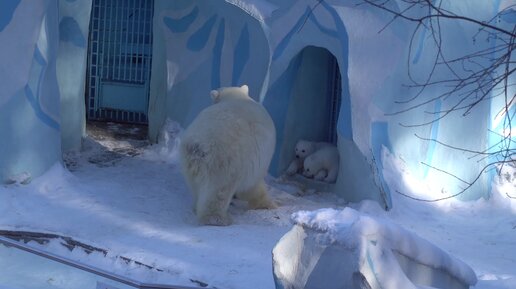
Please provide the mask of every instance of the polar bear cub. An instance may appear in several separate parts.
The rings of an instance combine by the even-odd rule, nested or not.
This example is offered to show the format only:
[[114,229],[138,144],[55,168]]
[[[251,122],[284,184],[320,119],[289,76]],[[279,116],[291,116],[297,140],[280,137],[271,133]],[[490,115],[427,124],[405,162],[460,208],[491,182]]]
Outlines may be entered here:
[[324,142],[314,142],[300,139],[296,144],[295,149],[295,158],[290,164],[286,171],[286,175],[293,175],[299,172],[303,172],[303,164],[304,160],[307,156],[324,147],[328,146],[332,146],[332,144]]
[[312,154],[306,157],[303,164],[304,169],[302,174],[306,177],[324,181],[330,183],[334,183],[337,179],[339,168],[339,154],[338,150],[336,146],[330,145],[331,146],[326,146],[318,150]]
[[210,94],[213,101],[212,105],[201,111],[185,131],[182,137],[180,148],[182,171],[194,197],[194,209],[201,223],[209,225],[229,225],[232,221],[227,212],[231,200],[234,196],[247,201],[250,209],[266,209],[275,208],[274,202],[268,198],[266,186],[264,180],[274,151],[276,138],[274,125],[270,116],[262,105],[254,101],[248,94],[248,86],[238,87],[229,87],[212,90]]

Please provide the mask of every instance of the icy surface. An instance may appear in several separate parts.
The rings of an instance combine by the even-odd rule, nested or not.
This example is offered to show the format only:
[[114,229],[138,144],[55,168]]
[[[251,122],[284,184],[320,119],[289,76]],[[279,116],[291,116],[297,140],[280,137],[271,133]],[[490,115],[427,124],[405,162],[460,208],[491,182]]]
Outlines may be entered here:
[[[46,250],[145,282],[192,285],[198,280],[216,288],[273,289],[271,251],[277,242],[291,227],[290,215],[300,210],[309,211],[325,208],[343,209],[343,202],[332,194],[303,191],[294,184],[286,184],[272,178],[268,180],[270,193],[280,205],[279,209],[264,211],[247,211],[244,204],[236,201],[229,207],[235,223],[229,227],[200,227],[191,209],[192,201],[174,158],[176,139],[172,137],[168,147],[157,145],[151,146],[144,140],[119,140],[112,138],[90,138],[86,140],[85,150],[79,154],[66,156],[66,163],[71,172],[57,164],[43,176],[35,179],[28,185],[15,184],[0,186],[0,229],[45,232],[69,236],[88,244],[109,250],[106,258],[100,253],[87,254],[78,248],[71,252],[55,241],[43,246]],[[423,203],[410,200],[397,194],[393,195],[394,209],[385,213],[376,203],[367,201],[351,205],[357,211],[371,215],[382,222],[399,224],[462,260],[473,268],[479,281],[474,288],[489,289],[516,289],[516,210],[515,201],[507,198],[503,192],[489,200],[466,203],[450,201],[438,203]],[[384,166],[387,181],[393,192],[399,190],[405,193],[423,194],[424,188],[411,183],[402,161],[392,156],[386,156]],[[127,264],[117,256],[123,256],[164,271],[151,270],[133,263]],[[178,128],[170,125],[170,130],[174,131]]]

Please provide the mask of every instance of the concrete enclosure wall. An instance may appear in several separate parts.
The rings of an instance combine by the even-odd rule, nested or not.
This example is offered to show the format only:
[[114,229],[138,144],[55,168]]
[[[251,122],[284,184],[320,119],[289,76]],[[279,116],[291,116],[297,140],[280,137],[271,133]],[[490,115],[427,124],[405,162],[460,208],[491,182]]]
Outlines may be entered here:
[[28,0],[7,0],[2,2],[2,8],[0,14],[0,87],[0,153],[0,184],[20,174],[27,174],[31,176],[38,176],[46,170],[53,164],[61,159],[61,138],[60,97],[56,73],[56,61],[59,42],[58,25],[58,2],[49,0],[34,1]]
[[0,96],[0,183],[22,174],[34,177],[39,175],[55,163],[61,161],[61,151],[81,149],[81,138],[85,135],[84,87],[86,68],[86,53],[91,6],[91,0],[72,1],[64,0],[44,0],[35,2],[28,0],[7,0],[2,2],[0,17],[0,61],[2,65],[0,72],[1,85],[3,89]]
[[59,44],[57,62],[57,75],[61,100],[61,115],[63,120],[61,129],[62,151],[79,150],[81,146],[82,139],[85,135],[85,103],[84,99],[85,91],[85,82],[87,62],[88,37],[89,33],[90,17],[92,6],[92,0],[69,1],[63,0],[59,0]]
[[257,99],[261,92],[266,76],[269,63],[268,45],[260,22],[246,13],[241,9],[224,1],[200,1],[182,0],[176,1],[156,0],[154,18],[154,38],[151,89],[149,113],[149,135],[151,140],[156,141],[159,129],[167,117],[177,121],[183,126],[188,125],[199,112],[211,102],[209,95],[210,90],[225,86],[239,86],[246,83],[249,87],[251,96]]
[[[454,105],[454,99],[431,101],[414,110],[394,115],[389,114],[409,107],[412,103],[402,104],[396,101],[409,99],[413,92],[402,84],[410,84],[407,72],[411,63],[413,77],[423,80],[432,66],[436,48],[424,27],[416,32],[412,47],[409,45],[414,25],[398,20],[386,26],[393,16],[366,5],[356,5],[350,1],[330,0],[315,3],[311,0],[173,0],[155,0],[153,24],[153,54],[149,106],[149,138],[155,142],[161,127],[167,118],[177,121],[185,128],[202,109],[210,104],[209,91],[218,87],[248,84],[251,96],[264,105],[274,120],[278,134],[278,141],[270,172],[276,176],[281,174],[292,156],[295,142],[300,138],[323,141],[327,132],[328,58],[338,63],[341,87],[339,112],[335,132],[341,156],[341,174],[331,189],[348,200],[375,199],[389,206],[389,193],[383,175],[385,155],[403,159],[407,170],[422,184],[431,185],[436,194],[457,192],[465,183],[430,167],[437,167],[463,179],[472,180],[490,159],[477,160],[417,137],[432,138],[456,146],[478,151],[482,151],[496,143],[503,131],[503,118],[497,114],[504,102],[494,97],[481,104],[464,118],[459,112],[425,126],[403,127],[398,124],[426,123],[437,115],[426,112],[445,111]],[[0,125],[0,182],[24,172],[34,176],[41,174],[52,164],[61,160],[61,151],[79,149],[85,126],[84,107],[84,92],[91,0],[3,0],[0,12]],[[472,41],[478,27],[455,21],[442,21],[442,36],[448,45],[442,48],[452,57],[494,46],[492,40]],[[490,19],[499,11],[510,6],[510,0],[494,1],[443,1],[444,8],[480,19]],[[488,197],[494,172],[481,175],[477,182],[462,198],[466,200]],[[443,92],[443,87],[425,89],[420,99],[431,99]],[[508,28],[513,21],[502,17],[497,25]],[[374,157],[379,172],[374,175],[370,167]],[[445,78],[451,73],[440,68],[436,73]]]

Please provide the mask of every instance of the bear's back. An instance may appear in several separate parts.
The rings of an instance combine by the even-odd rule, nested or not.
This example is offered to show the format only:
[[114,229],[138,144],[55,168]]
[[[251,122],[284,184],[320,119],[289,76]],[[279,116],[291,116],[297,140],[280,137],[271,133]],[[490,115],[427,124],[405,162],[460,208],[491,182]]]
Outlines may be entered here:
[[275,129],[271,118],[264,108],[259,104],[251,100],[244,100],[232,99],[218,102],[204,109],[184,132],[181,145],[199,148],[205,156],[206,162],[210,164],[218,164],[220,169],[218,173],[213,171],[212,176],[216,178],[223,178],[222,174],[237,175],[242,187],[247,187],[254,184],[257,171],[261,178],[266,174],[275,146]]
[[319,162],[325,166],[329,166],[339,162],[339,154],[338,150],[336,146],[328,143],[325,144],[327,145],[325,145],[308,157]]
[[198,116],[191,125],[196,125],[195,123],[203,124],[208,129],[217,129],[221,128],[230,129],[230,128],[237,129],[241,126],[256,127],[262,126],[274,136],[275,134],[275,129],[271,118],[263,106],[251,100],[230,99],[212,105],[204,109]]

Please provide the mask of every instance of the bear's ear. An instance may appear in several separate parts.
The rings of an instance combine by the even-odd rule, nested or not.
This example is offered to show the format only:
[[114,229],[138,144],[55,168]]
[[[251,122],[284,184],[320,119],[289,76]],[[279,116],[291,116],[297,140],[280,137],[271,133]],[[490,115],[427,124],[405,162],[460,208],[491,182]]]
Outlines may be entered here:
[[212,100],[214,103],[218,102],[218,101],[220,97],[220,92],[217,90],[213,90],[210,92],[210,96]]
[[249,89],[247,85],[243,85],[239,88],[241,88],[243,92],[245,92],[248,96],[249,92]]

